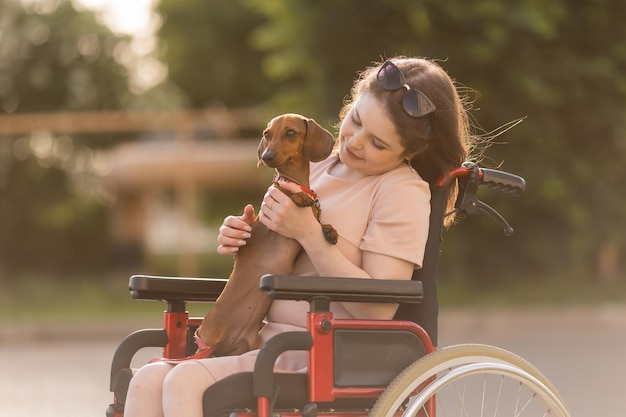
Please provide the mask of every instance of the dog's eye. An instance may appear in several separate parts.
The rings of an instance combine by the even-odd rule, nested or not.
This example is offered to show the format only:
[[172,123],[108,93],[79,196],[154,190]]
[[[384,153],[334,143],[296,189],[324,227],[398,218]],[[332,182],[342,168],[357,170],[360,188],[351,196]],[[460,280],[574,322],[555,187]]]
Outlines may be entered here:
[[286,133],[287,137],[292,137],[296,135],[296,131],[295,131],[291,129],[288,129]]
[[270,133],[268,131],[264,131],[263,134],[263,138],[267,140],[271,139],[270,138]]

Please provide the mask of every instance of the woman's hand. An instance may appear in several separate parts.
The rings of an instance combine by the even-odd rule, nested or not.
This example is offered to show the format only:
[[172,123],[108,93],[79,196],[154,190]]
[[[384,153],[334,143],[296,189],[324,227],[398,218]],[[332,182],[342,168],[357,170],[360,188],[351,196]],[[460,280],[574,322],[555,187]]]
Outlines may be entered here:
[[310,208],[303,209],[297,206],[286,194],[274,187],[270,187],[264,197],[260,208],[259,219],[266,227],[286,237],[301,241],[301,239],[309,235],[315,228],[322,229]]
[[240,247],[245,245],[247,240],[251,235],[251,226],[255,219],[254,207],[249,204],[244,209],[243,215],[239,216],[230,216],[226,217],[222,225],[219,229],[219,234],[217,239],[219,244],[217,251],[220,254],[236,254],[239,250]]

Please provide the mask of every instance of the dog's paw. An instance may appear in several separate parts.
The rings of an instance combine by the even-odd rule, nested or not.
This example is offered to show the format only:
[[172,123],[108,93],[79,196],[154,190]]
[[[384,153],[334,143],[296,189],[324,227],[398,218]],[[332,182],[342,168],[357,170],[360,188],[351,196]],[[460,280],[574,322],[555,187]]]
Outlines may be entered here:
[[338,239],[338,234],[336,230],[329,224],[322,224],[322,228],[325,238],[328,242],[332,244],[336,244]]

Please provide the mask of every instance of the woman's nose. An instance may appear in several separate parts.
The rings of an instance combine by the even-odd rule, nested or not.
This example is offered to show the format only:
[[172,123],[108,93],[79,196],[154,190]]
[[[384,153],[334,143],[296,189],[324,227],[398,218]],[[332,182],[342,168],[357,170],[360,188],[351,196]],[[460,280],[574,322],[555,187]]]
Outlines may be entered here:
[[350,136],[348,140],[348,144],[353,148],[358,149],[356,148],[361,148],[363,144],[363,136],[359,133],[361,132],[356,132]]

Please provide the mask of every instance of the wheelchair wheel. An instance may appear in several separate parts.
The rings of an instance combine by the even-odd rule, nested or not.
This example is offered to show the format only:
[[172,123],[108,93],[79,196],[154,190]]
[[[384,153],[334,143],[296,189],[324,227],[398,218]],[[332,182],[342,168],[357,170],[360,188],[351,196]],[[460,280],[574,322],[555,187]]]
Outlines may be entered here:
[[468,417],[486,416],[501,417],[528,417],[543,416],[570,417],[569,412],[563,400],[549,381],[531,364],[518,356],[497,347],[475,344],[461,344],[440,349],[421,358],[408,367],[396,377],[379,398],[370,412],[370,417],[414,416],[427,417],[463,416]]

